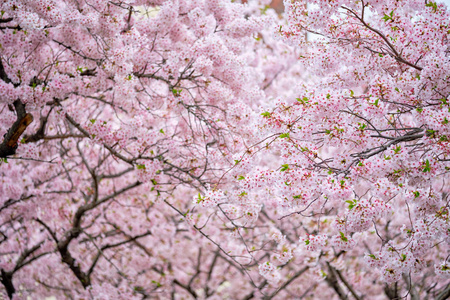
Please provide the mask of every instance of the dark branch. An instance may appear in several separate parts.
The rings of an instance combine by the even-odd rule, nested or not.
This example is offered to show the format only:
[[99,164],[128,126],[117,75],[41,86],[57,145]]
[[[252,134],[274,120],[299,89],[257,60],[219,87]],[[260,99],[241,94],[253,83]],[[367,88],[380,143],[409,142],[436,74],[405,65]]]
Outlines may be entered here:
[[15,122],[14,122],[12,126],[4,136],[4,140],[0,145],[0,157],[4,158],[11,155],[15,155],[18,144],[18,141],[20,137],[26,129],[33,121],[33,117],[30,113],[26,113],[25,106],[20,100],[17,100],[13,103],[17,114],[17,118]]
[[12,272],[5,272],[2,268],[1,272],[1,276],[0,281],[4,286],[8,295],[9,298],[12,299],[15,292],[16,291],[12,281]]

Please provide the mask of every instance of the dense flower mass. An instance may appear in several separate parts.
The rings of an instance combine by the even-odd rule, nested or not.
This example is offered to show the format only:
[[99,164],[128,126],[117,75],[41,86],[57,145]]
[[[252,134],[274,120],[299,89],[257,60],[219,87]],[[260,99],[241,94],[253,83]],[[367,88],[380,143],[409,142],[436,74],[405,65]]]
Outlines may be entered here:
[[0,6],[0,298],[28,299],[51,297],[77,299],[342,299],[446,298],[450,296],[450,226],[449,221],[450,99],[450,12],[445,5],[429,0],[284,0],[285,12],[281,16],[270,8],[270,0],[233,1],[227,0],[59,0],[5,0]]

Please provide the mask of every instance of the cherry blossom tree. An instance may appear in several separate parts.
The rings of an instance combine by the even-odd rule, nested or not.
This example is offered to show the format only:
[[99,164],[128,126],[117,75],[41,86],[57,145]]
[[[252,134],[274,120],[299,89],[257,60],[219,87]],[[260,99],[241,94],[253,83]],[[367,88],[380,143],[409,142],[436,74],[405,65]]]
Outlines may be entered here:
[[[0,22],[1,130],[2,141],[0,147],[1,167],[1,277],[3,297],[17,298],[53,296],[75,298],[146,298],[190,295],[194,297],[217,295],[229,289],[227,280],[243,278],[242,269],[210,241],[203,238],[184,220],[191,205],[193,195],[206,191],[232,163],[231,154],[243,151],[251,115],[265,97],[260,87],[265,79],[251,63],[257,56],[254,46],[258,31],[268,26],[269,16],[261,16],[260,4],[256,2],[244,5],[225,1],[50,1],[2,1]],[[241,280],[245,287],[249,281]]]
[[76,299],[250,299],[301,298],[360,299],[429,298],[444,299],[449,295],[448,140],[448,50],[449,14],[445,6],[431,1],[285,1],[286,15],[279,16],[269,7],[270,1],[188,0],[83,1],[79,0],[6,0],[0,5],[0,158],[0,276],[2,298],[54,297]]
[[[449,189],[449,150],[448,137],[449,103],[449,55],[448,40],[450,16],[446,6],[432,1],[285,1],[287,21],[277,29],[287,43],[300,48],[299,60],[308,72],[308,78],[298,83],[293,96],[288,93],[263,105],[257,125],[261,138],[236,160],[236,165],[228,173],[229,179],[236,178],[237,183],[217,189],[228,196],[223,202],[242,203],[242,194],[249,201],[276,208],[274,219],[286,220],[290,224],[276,223],[284,238],[278,241],[278,253],[259,264],[261,275],[274,286],[284,288],[298,268],[291,266],[302,261],[309,269],[303,277],[314,271],[324,280],[309,287],[321,298],[329,297],[327,288],[334,290],[334,298],[376,299],[423,298],[443,299],[449,297]],[[281,94],[273,90],[273,97]]]

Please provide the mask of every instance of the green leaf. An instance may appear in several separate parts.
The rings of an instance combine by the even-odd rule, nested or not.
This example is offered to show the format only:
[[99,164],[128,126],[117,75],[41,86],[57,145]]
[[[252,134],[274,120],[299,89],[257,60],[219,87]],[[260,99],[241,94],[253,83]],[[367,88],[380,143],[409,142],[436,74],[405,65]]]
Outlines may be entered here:
[[239,160],[234,160],[236,166],[240,161],[241,160]]
[[239,180],[244,180],[245,178],[245,177],[241,175],[236,179]]
[[162,285],[158,282],[154,280],[151,281],[152,283],[157,285],[157,287],[161,287]]
[[303,104],[307,104],[309,101],[310,100],[306,97],[302,97],[304,98],[296,98],[297,101]]
[[394,153],[397,154],[401,151],[401,146],[399,145],[395,148],[394,149]]
[[178,89],[172,88],[172,93],[175,97],[179,97],[181,95],[182,89]]
[[349,241],[348,240],[347,236],[346,238],[343,232],[339,232],[341,237],[341,240],[345,242]]
[[330,99],[331,97],[330,93],[329,95],[328,93],[326,96],[327,99]]
[[417,110],[416,111],[420,113],[423,111],[423,108],[419,107],[415,109]]
[[96,119],[90,119],[91,124],[94,124],[96,121]]
[[430,172],[431,170],[429,161],[428,158],[425,162],[425,166],[423,168],[423,172]]
[[434,13],[435,12],[437,11],[437,4],[436,2],[432,2],[430,1],[424,6],[428,7],[432,7]]
[[280,135],[279,138],[289,138],[289,133],[284,133]]
[[350,96],[353,97],[354,95],[354,91],[352,90],[350,90]]
[[146,169],[145,165],[141,164],[137,164],[139,165],[136,165],[136,167],[139,171],[140,170]]
[[163,134],[165,134],[165,133],[163,129],[160,129],[159,132]]
[[375,255],[371,254],[368,255],[368,256],[374,259],[378,260]]
[[269,118],[271,115],[271,113],[269,112],[263,112],[261,115],[266,118]]
[[268,5],[266,5],[262,8],[260,8],[261,14],[264,15],[266,14],[266,11],[271,7]]
[[198,193],[198,197],[196,202],[197,202],[198,205],[202,200],[203,202],[203,198],[202,198],[200,193]]
[[249,195],[244,191],[238,195],[241,197],[242,197],[246,195]]
[[367,126],[367,124],[365,123],[358,123],[358,125],[360,125],[358,129],[358,130],[363,131],[364,131]]
[[287,164],[283,164],[281,169],[279,170],[283,172],[289,169],[289,165]]
[[418,191],[414,191],[413,193],[416,199],[417,198],[421,195],[420,194]]
[[308,245],[310,244],[310,241],[309,240],[305,240],[305,244]]
[[350,210],[354,208],[357,204],[357,200],[355,199],[353,200],[348,200],[345,202],[349,204],[349,205],[348,209]]
[[389,14],[390,15],[383,14],[385,15],[381,18],[386,22],[390,20],[393,20],[393,15],[394,11],[391,11]]

